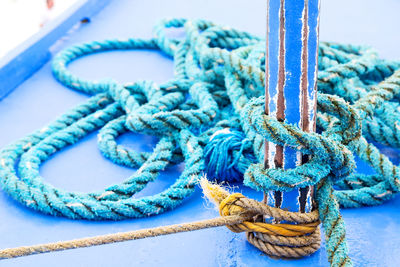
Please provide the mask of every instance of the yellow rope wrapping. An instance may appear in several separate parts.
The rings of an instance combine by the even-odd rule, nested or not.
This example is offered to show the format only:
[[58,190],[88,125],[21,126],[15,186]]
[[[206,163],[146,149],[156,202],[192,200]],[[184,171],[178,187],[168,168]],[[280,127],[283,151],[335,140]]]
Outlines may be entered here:
[[290,212],[271,207],[265,204],[254,200],[248,199],[239,193],[230,194],[221,187],[215,184],[211,184],[208,180],[202,179],[200,183],[203,189],[205,195],[217,205],[221,216],[243,215],[254,218],[260,215],[277,219],[280,221],[287,221],[295,224],[285,223],[269,223],[253,221],[244,221],[241,223],[233,225],[227,225],[228,229],[234,232],[246,232],[247,238],[249,242],[270,256],[296,258],[309,255],[318,250],[320,246],[319,215],[317,210],[310,213]]

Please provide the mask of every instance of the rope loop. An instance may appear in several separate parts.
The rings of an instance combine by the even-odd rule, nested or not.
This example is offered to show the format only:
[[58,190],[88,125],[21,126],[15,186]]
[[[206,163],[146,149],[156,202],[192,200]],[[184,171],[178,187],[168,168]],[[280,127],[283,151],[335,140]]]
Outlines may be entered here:
[[[217,185],[209,183],[206,179],[202,179],[200,183],[206,196],[213,201],[219,206],[219,211],[221,216],[241,215],[245,220],[240,223],[232,225],[227,225],[227,228],[236,233],[242,232],[246,232],[247,238],[249,242],[267,254],[273,256],[291,258],[297,258],[302,257],[314,252],[319,248],[320,244],[318,211],[314,211],[310,213],[290,212],[271,207],[263,203],[247,198],[239,193],[230,194],[221,187]],[[275,215],[282,220],[290,223],[269,223],[259,222],[254,219],[260,216],[268,218]]]
[[245,174],[244,183],[249,186],[257,190],[266,192],[271,190],[288,191],[298,188],[314,185],[332,173],[336,179],[348,176],[353,170],[355,166],[353,155],[350,150],[340,143],[326,137],[313,133],[303,132],[298,128],[275,119],[264,114],[264,97],[260,97],[251,100],[243,109],[241,116],[242,121],[252,126],[250,128],[267,140],[283,146],[285,145],[296,149],[302,153],[311,155],[310,161],[302,165],[292,169],[286,170],[276,168],[265,169],[262,163],[250,165]]

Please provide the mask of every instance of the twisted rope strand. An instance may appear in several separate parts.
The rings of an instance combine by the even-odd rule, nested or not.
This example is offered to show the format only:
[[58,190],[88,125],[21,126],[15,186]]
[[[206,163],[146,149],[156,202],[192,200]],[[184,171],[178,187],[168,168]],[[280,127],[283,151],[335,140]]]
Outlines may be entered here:
[[217,185],[209,183],[206,179],[202,179],[200,183],[205,195],[219,206],[220,216],[228,216],[236,214],[246,214],[250,215],[254,218],[260,216],[277,219],[292,223],[293,224],[281,223],[268,223],[253,221],[244,221],[240,223],[232,225],[227,225],[227,228],[236,233],[244,231],[249,242],[262,251],[271,256],[290,258],[299,258],[309,255],[320,248],[319,215],[317,209],[309,213],[294,212],[290,212],[277,208],[271,207],[261,202],[246,198],[242,194],[238,193],[229,194],[226,190]]
[[25,246],[14,248],[5,249],[0,251],[0,260],[45,253],[88,247],[114,243],[127,241],[172,234],[197,230],[234,224],[243,221],[245,218],[239,215],[233,215],[231,216],[215,218],[191,223],[177,224],[133,231],[90,237],[52,243],[29,246]]

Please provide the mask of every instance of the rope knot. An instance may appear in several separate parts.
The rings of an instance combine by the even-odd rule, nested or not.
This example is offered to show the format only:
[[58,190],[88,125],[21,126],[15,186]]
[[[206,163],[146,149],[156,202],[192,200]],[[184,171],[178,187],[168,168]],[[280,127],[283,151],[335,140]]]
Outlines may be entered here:
[[242,182],[244,173],[250,164],[256,162],[256,158],[252,152],[252,144],[249,139],[247,139],[243,132],[236,129],[225,128],[215,132],[210,138],[204,149],[204,157],[206,165],[206,172],[208,177],[216,180],[219,182],[225,181],[230,182]]
[[[296,258],[309,255],[318,250],[320,246],[319,217],[318,211],[314,211],[310,213],[290,212],[271,207],[263,203],[247,198],[239,193],[235,193],[231,194],[218,185],[209,183],[204,177],[200,182],[205,195],[219,206],[219,211],[221,216],[237,216],[237,220],[226,225],[228,229],[236,233],[242,232],[246,232],[247,239],[253,245],[269,255],[281,257]],[[283,223],[270,223],[258,222],[255,218],[260,216],[273,218],[277,221],[283,221]]]
[[[294,125],[279,121],[275,118],[265,115],[264,108],[264,97],[255,98],[249,101],[243,109],[241,113],[241,119],[248,128],[249,135],[258,135],[278,145],[290,147],[300,152],[304,155],[310,155],[310,160],[306,163],[291,169],[271,168],[265,169],[262,163],[255,164],[251,164],[244,174],[244,184],[253,188],[259,191],[267,192],[272,190],[281,191],[290,191],[296,188],[301,188],[318,184],[323,179],[327,177],[335,182],[346,177],[352,173],[355,167],[355,163],[353,153],[342,143],[345,142],[353,144],[360,138],[361,124],[355,111],[344,101],[336,97],[319,94],[318,105],[327,114],[338,117],[330,130],[332,138],[322,135],[303,131]],[[353,134],[343,134],[347,131]],[[346,116],[340,116],[340,114],[346,114]]]
[[242,198],[246,198],[240,193],[234,193],[232,194],[231,194],[222,201],[219,206],[219,211],[221,216],[237,215],[241,215],[247,212],[244,208],[234,204]]
[[[246,197],[239,193],[234,193],[229,195],[224,199],[223,199],[219,205],[219,212],[221,216],[239,215],[241,217],[250,219],[253,215],[254,217],[254,212],[252,213],[248,210],[245,208],[235,204],[243,198],[245,198]],[[237,224],[235,225],[227,225],[227,228],[236,233],[243,232],[243,228],[241,224]]]

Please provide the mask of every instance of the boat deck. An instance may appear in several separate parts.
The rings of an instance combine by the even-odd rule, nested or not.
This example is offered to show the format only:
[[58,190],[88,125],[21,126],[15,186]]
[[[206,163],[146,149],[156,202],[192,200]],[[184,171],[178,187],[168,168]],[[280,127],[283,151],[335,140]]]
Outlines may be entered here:
[[[232,233],[226,227],[88,248],[25,257],[0,262],[1,266],[233,266],[329,266],[323,243],[320,250],[311,256],[300,260],[286,260],[269,258],[246,242],[245,235]],[[91,19],[90,23],[84,24],[65,35],[52,49],[58,51],[75,43],[111,38],[150,37],[155,23],[162,18],[169,17],[202,18],[251,32],[260,36],[265,35],[265,0],[250,1],[234,0],[210,1],[158,0],[136,1],[121,0],[112,2]],[[180,206],[169,212],[148,218],[111,222],[76,221],[44,215],[24,207],[0,190],[0,248],[37,244],[198,220],[219,216],[212,204],[205,200],[199,187],[196,192]],[[400,59],[400,36],[398,32],[400,3],[395,1],[338,0],[334,1],[322,1],[321,26],[321,40],[372,45],[386,58]],[[69,109],[86,100],[88,96],[64,87],[53,78],[49,61],[0,102],[0,148],[45,125]],[[400,266],[400,218],[399,214],[400,196],[380,206],[358,209],[343,210],[342,214],[346,223],[350,254],[355,266]],[[129,176],[134,170],[116,165],[102,157],[97,147],[96,132],[56,154],[41,167],[41,175],[51,184],[66,189],[86,192],[101,189],[111,184],[119,182]],[[97,79],[108,77],[124,82],[146,79],[162,82],[172,78],[173,61],[158,53],[145,51],[127,51],[102,53],[78,60],[70,65],[71,70],[82,77]],[[160,177],[137,196],[153,194],[167,188],[179,174],[182,165],[162,172]],[[156,142],[155,138],[129,133],[121,137],[118,141],[135,149],[150,151]],[[243,186],[235,189],[250,197],[260,199],[262,195]],[[386,153],[398,164],[400,160],[397,150],[385,148]],[[366,173],[371,172],[367,166],[360,164],[359,170]]]

